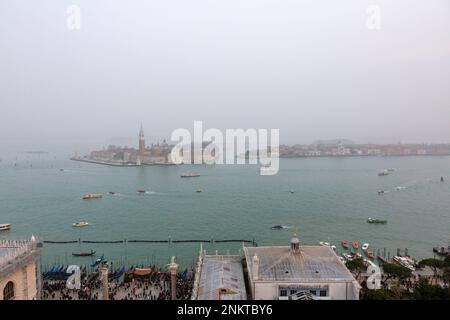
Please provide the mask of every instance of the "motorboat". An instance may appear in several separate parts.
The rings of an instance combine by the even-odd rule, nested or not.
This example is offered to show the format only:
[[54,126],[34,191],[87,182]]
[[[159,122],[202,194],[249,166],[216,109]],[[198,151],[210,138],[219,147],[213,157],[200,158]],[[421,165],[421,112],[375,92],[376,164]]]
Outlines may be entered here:
[[274,225],[276,226],[272,226],[271,229],[274,230],[279,230],[284,229],[284,227],[280,225]]
[[390,172],[388,170],[384,169],[378,172],[378,176],[386,176],[390,174]]
[[450,254],[450,247],[449,245],[446,249],[446,247],[440,246],[442,247],[435,247],[433,248],[433,252],[434,252],[439,255],[442,256],[449,256]]
[[400,265],[401,265],[411,270],[411,271],[415,271],[414,262],[411,258],[399,256],[394,256],[393,259],[393,261]]
[[344,240],[340,242],[342,243],[341,244],[344,249],[348,249],[349,248],[348,241]]
[[343,253],[342,256],[346,261],[350,261],[354,260],[354,255],[347,253]]
[[11,224],[0,224],[0,231],[4,231],[12,229],[11,228]]
[[369,248],[369,244],[368,243],[364,243],[361,247],[362,250],[364,251],[368,249]]
[[387,222],[387,220],[374,219],[369,217],[367,220],[367,223],[378,224],[386,224]]
[[385,192],[384,190],[379,190],[378,193],[378,195],[382,195],[386,193]]
[[185,178],[200,177],[200,174],[199,173],[189,172],[184,174],[183,175],[182,173],[181,178]]
[[352,246],[354,249],[358,249],[359,247],[359,242],[357,241],[352,241]]
[[199,193],[203,192],[203,189],[200,188],[195,191],[195,192]]
[[320,242],[318,243],[322,246],[330,246],[330,243],[326,242]]
[[73,223],[72,226],[75,227],[81,227],[88,226],[89,224],[89,223],[85,221],[81,221],[79,222]]
[[98,199],[102,198],[102,195],[100,194],[86,194],[81,197],[83,199]]
[[113,191],[109,191],[108,194],[109,195],[114,195],[117,193]]
[[137,191],[137,192],[142,194],[146,193],[146,190],[140,189],[138,190]]
[[295,192],[292,188],[289,192],[292,194],[295,193]]

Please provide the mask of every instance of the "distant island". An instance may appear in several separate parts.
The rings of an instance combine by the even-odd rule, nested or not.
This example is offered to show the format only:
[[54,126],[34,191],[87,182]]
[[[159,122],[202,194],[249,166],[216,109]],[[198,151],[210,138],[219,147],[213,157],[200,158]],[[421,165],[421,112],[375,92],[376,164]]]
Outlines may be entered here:
[[108,146],[105,150],[99,150],[91,151],[89,155],[81,156],[76,155],[70,158],[72,160],[106,165],[115,166],[128,167],[144,165],[173,165],[170,155],[173,146],[168,144],[164,140],[162,144],[157,144],[146,147],[145,142],[144,132],[141,124],[139,135],[139,145],[138,149],[129,147],[119,147],[112,145]]
[[292,146],[282,145],[279,148],[280,157],[284,158],[307,157],[328,157],[351,156],[421,156],[432,155],[437,156],[450,155],[450,144],[363,144],[356,144],[349,141],[342,142],[334,141],[335,140],[327,142],[318,142],[314,144],[306,145],[297,144]]

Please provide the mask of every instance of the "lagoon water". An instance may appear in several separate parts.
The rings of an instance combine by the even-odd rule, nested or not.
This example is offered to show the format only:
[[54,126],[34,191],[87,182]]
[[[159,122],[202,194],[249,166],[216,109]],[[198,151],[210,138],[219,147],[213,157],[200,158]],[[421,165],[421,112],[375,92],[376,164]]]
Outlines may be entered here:
[[[154,240],[217,239],[253,239],[260,245],[288,245],[293,232],[298,229],[302,243],[313,244],[324,241],[336,244],[339,249],[341,240],[368,242],[373,249],[395,254],[397,248],[408,248],[410,255],[417,258],[433,257],[432,246],[447,245],[450,237],[450,157],[393,157],[281,159],[279,174],[272,176],[259,176],[257,165],[173,166],[150,166],[121,168],[70,161],[67,155],[17,153],[0,161],[0,223],[12,223],[12,230],[0,233],[0,238],[27,238],[34,234],[44,240],[62,241],[75,240],[100,240],[147,239]],[[43,264],[88,264],[92,258],[73,258],[70,253],[93,250],[117,264],[157,264],[163,267],[174,254],[182,265],[192,265],[196,260],[199,248],[199,243],[170,244],[146,243],[120,244],[45,244],[43,250]],[[204,243],[207,253],[220,252],[238,253],[241,243]],[[81,200],[80,196],[86,193],[102,193],[104,198],[98,200]],[[375,225],[366,223],[367,217],[387,219],[387,225]],[[381,178],[376,174],[382,168],[396,168],[395,173]],[[201,177],[181,179],[179,175],[188,171],[200,172]],[[83,228],[73,228],[72,223],[84,220],[91,224]],[[291,226],[284,230],[270,230],[273,225]],[[137,189],[145,189],[149,193],[137,194]],[[107,195],[108,190],[118,192],[113,196]],[[441,176],[448,177],[444,183],[439,182]],[[377,195],[380,189],[387,191],[384,195]],[[203,188],[202,194],[194,191],[199,188]]]

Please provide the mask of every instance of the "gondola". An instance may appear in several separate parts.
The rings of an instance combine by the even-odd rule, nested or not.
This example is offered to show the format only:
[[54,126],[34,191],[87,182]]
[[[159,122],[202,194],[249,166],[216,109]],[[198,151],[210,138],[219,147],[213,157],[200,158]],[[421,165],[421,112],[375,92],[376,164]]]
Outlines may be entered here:
[[80,257],[91,256],[95,255],[96,252],[91,250],[90,252],[74,253],[72,253],[72,256],[76,257]]

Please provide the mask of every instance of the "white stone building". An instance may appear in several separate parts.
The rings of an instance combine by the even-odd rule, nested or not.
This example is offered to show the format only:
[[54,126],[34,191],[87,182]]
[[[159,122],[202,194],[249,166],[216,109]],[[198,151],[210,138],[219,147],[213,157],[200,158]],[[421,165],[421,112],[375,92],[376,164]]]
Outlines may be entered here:
[[0,300],[34,300],[40,298],[41,278],[40,263],[41,249],[41,245],[33,236],[31,240],[0,240]]
[[252,298],[258,300],[296,299],[296,294],[307,294],[314,299],[327,300],[359,300],[360,286],[351,273],[341,261],[331,247],[323,246],[300,245],[298,237],[294,237],[291,241],[291,246],[275,247],[244,247],[244,252],[248,275],[248,280]]

